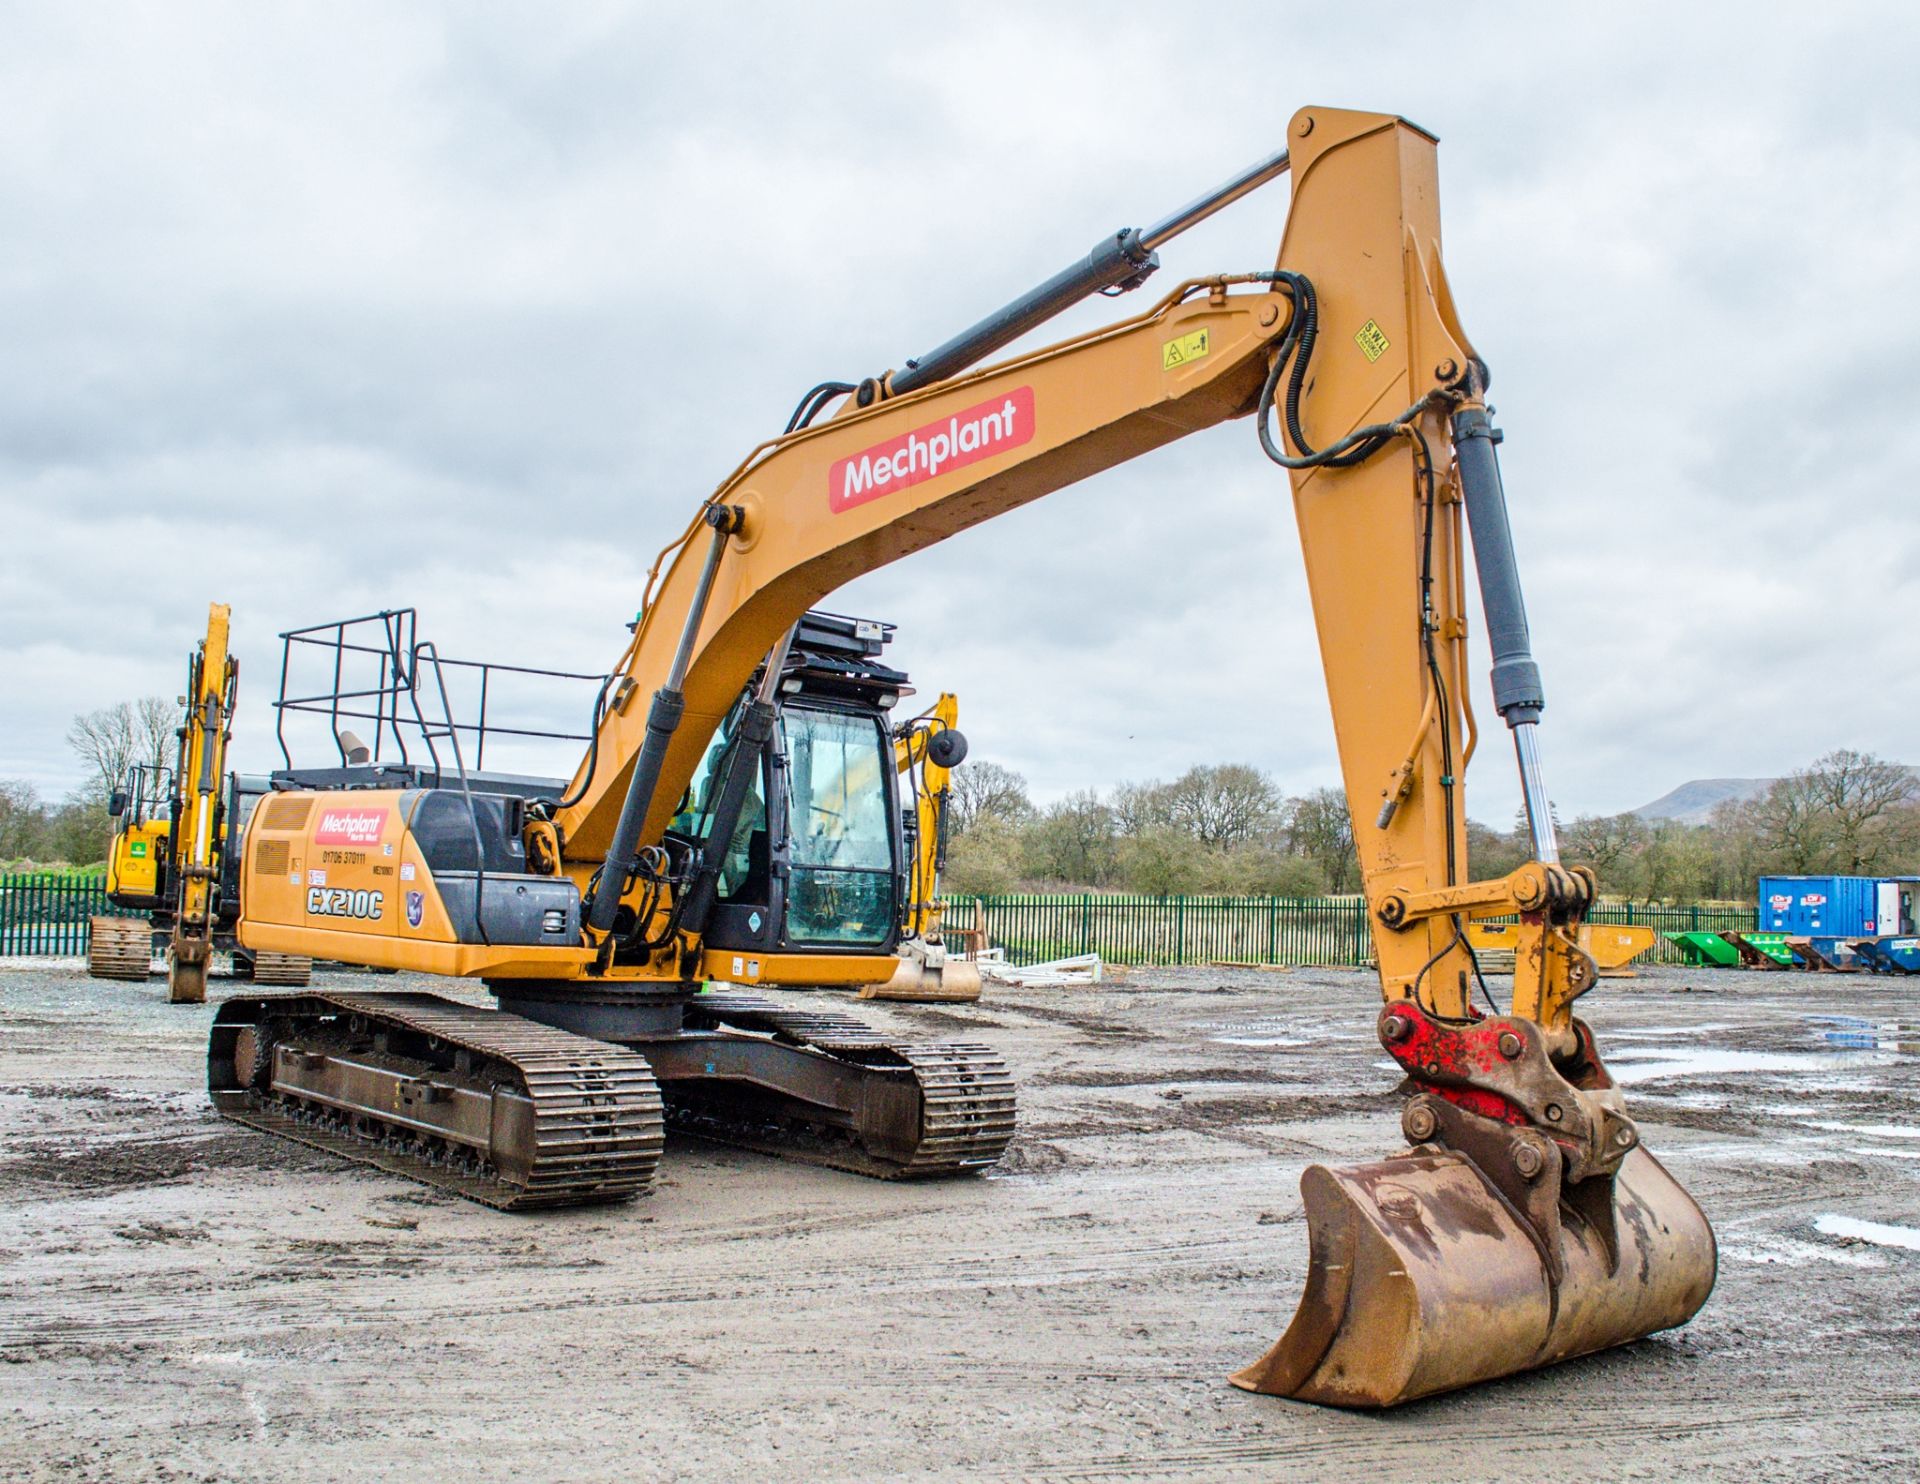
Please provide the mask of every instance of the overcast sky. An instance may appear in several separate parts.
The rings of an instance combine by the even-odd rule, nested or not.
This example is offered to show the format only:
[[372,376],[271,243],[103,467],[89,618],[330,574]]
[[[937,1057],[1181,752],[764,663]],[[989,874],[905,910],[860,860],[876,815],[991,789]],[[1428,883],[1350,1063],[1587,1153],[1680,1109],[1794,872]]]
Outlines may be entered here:
[[[1690,6],[1106,6],[0,4],[0,771],[58,795],[79,780],[63,735],[73,714],[141,694],[176,694],[209,599],[232,603],[244,684],[236,764],[269,767],[279,630],[409,603],[444,653],[597,671],[615,659],[653,553],[810,384],[897,366],[1123,227],[1147,223],[1282,143],[1290,112],[1307,102],[1401,112],[1439,135],[1446,260],[1469,332],[1493,367],[1511,512],[1546,689],[1545,762],[1561,815],[1629,809],[1694,776],[1777,774],[1843,744],[1915,762],[1920,526],[1910,419],[1920,403],[1918,21],[1910,5]],[[1256,763],[1292,792],[1338,778],[1287,486],[1239,422],[1174,445],[860,580],[833,605],[900,624],[895,654],[925,691],[957,689],[974,752],[1024,772],[1040,799],[1221,760]],[[1160,281],[1271,266],[1287,199],[1278,184],[1171,245]],[[1518,802],[1505,743],[1485,749],[1467,784],[1472,815],[1506,824]],[[1115,315],[1097,300],[1044,338]]]

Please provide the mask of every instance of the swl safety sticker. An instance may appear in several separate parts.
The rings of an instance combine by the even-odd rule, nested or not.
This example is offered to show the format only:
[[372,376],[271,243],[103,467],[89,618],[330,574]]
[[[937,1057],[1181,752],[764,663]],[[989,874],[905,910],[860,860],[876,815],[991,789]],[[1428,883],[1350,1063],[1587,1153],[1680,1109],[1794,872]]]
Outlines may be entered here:
[[1208,329],[1202,328],[1164,342],[1162,349],[1162,371],[1170,371],[1206,356],[1210,349]]

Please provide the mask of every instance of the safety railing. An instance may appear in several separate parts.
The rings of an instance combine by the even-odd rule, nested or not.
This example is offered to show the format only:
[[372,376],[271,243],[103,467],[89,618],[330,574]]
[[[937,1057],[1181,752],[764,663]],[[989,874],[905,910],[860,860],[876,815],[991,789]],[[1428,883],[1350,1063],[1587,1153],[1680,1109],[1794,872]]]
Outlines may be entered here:
[[[501,721],[491,713],[499,688],[514,679],[604,685],[605,675],[440,657],[432,643],[418,639],[416,610],[406,607],[282,632],[283,653],[276,711],[276,739],[288,768],[295,766],[287,734],[289,720],[303,716],[322,718],[339,765],[353,760],[342,734],[353,723],[366,723],[371,736],[355,733],[372,762],[418,763],[432,770],[437,785],[444,767],[439,743],[463,735],[472,743],[471,753],[459,748],[454,770],[485,770],[488,741],[505,738],[586,743],[591,733]],[[471,707],[456,707],[448,698],[450,673],[457,689],[471,697]],[[424,678],[428,692],[424,708],[420,691]]]

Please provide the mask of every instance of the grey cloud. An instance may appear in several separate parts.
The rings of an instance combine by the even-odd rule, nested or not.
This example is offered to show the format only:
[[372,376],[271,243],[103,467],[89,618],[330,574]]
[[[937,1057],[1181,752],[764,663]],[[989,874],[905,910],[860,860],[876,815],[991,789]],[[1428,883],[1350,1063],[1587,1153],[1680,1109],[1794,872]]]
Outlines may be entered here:
[[[655,549],[810,383],[895,365],[1057,267],[1114,226],[1155,216],[1269,147],[1301,102],[1396,107],[1441,134],[1449,268],[1477,344],[1494,364],[1514,518],[1547,685],[1550,780],[1564,813],[1635,806],[1689,775],[1766,775],[1844,743],[1912,759],[1913,667],[1905,658],[1920,532],[1901,463],[1920,317],[1909,289],[1920,137],[1905,106],[1918,48],[1904,7],[1829,4],[1776,28],[1735,7],[1469,8],[1461,25],[1408,24],[1404,8],[1362,5],[1310,16],[1256,4],[1091,24],[1080,11],[908,10],[760,5],[701,11],[605,4],[520,11],[451,7],[16,7],[0,78],[20,127],[0,141],[0,474],[4,737],[0,769],[59,789],[77,774],[61,739],[70,715],[132,694],[173,693],[208,599],[232,601],[248,680],[240,760],[272,759],[265,700],[281,627],[411,601],[446,652],[593,670],[615,655]],[[1337,775],[1287,489],[1240,424],[1208,433],[864,578],[831,601],[901,622],[900,650],[925,691],[957,687],[978,752],[1024,770],[1044,795],[1230,758],[1259,763],[1299,790]],[[1163,279],[1269,265],[1285,205],[1279,190],[1227,212],[1169,249]],[[1501,740],[1490,734],[1472,780],[1474,814],[1504,821],[1516,803]],[[1850,635],[1865,682],[1828,708],[1779,701],[1837,689],[1831,632]],[[1135,306],[1096,302],[1046,332],[1068,333]]]

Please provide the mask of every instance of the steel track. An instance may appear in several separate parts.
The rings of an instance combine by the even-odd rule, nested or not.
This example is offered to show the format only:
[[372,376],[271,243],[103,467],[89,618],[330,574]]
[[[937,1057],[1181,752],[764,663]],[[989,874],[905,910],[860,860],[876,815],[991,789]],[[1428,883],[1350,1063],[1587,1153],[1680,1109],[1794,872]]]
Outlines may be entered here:
[[895,1040],[851,1017],[737,991],[708,991],[688,1003],[690,1023],[710,1022],[717,1028],[763,1034],[862,1068],[903,1068],[909,1070],[921,1093],[920,1123],[910,1156],[903,1160],[877,1155],[861,1147],[846,1130],[792,1118],[775,1123],[731,1117],[703,1096],[698,1106],[669,1104],[669,1119],[675,1131],[884,1179],[923,1178],[977,1172],[997,1163],[1016,1129],[1016,1095],[1012,1078],[998,1054],[984,1044],[957,1042]]
[[[645,1059],[625,1048],[568,1033],[518,1017],[423,994],[310,994],[230,999],[219,1011],[209,1066],[212,1097],[220,1112],[236,1121],[509,1211],[626,1200],[647,1190],[665,1138],[660,1093]],[[266,1086],[260,1065],[248,1069],[247,1086],[221,1086],[221,1031],[228,1048],[242,1027],[253,1026],[264,1058],[270,1042],[327,1053],[348,1041],[372,1045],[376,1032],[401,1032],[442,1050],[430,1059],[385,1055],[388,1064],[407,1063],[423,1077],[446,1073],[456,1050],[474,1059],[464,1075],[527,1099],[533,1104],[532,1160],[524,1178],[510,1181],[476,1152],[441,1144],[382,1117],[379,1109],[357,1109],[352,1115]]]

